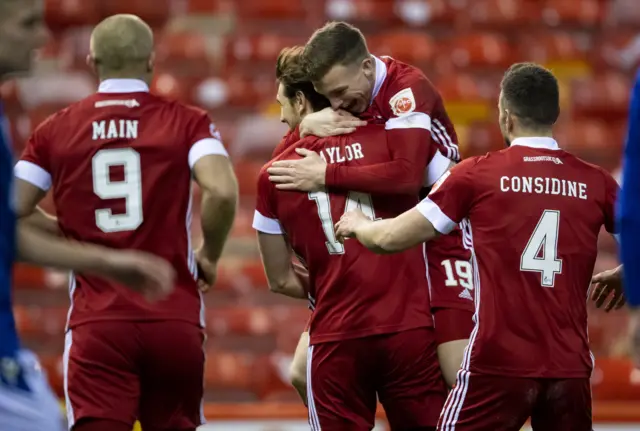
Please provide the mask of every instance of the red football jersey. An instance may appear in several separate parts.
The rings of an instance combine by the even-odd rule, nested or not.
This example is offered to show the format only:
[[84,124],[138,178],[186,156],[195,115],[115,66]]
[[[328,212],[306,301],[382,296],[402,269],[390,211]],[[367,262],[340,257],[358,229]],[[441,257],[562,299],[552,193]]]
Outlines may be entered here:
[[39,126],[28,142],[24,154],[15,169],[16,176],[45,190],[52,189],[59,225],[66,237],[119,249],[136,249],[151,252],[171,262],[178,273],[176,290],[165,300],[151,304],[137,293],[105,279],[83,274],[72,274],[70,285],[71,306],[69,326],[91,321],[119,319],[128,320],[177,319],[202,325],[204,305],[196,283],[197,267],[190,239],[192,167],[203,156],[211,154],[227,155],[218,133],[205,112],[149,94],[147,84],[137,80],[107,80],[101,83],[99,92],[55,114]]
[[[422,248],[418,246],[397,255],[377,255],[369,251],[356,241],[347,241],[343,244],[336,242],[334,226],[344,212],[359,207],[372,218],[393,217],[414,206],[418,199],[416,195],[371,195],[366,193],[337,191],[306,193],[278,191],[269,180],[266,165],[259,175],[257,207],[253,225],[256,230],[270,234],[285,234],[295,252],[308,267],[310,279],[310,301],[315,307],[310,324],[311,343],[327,342],[400,331],[432,325]],[[302,147],[318,152],[330,164],[336,163],[353,166],[389,161],[389,153],[385,130],[382,125],[369,125],[350,135],[328,138],[307,137],[284,151],[276,160],[297,158],[295,147]]]
[[462,221],[465,241],[473,245],[473,265],[476,293],[476,324],[463,363],[463,369],[479,373],[526,377],[553,378],[589,378],[593,365],[588,342],[586,299],[597,254],[597,238],[602,226],[614,233],[614,207],[618,186],[609,173],[561,150],[552,138],[522,138],[514,140],[510,148],[484,156],[463,161],[440,180],[427,198],[418,205],[418,210],[441,232],[446,233]]

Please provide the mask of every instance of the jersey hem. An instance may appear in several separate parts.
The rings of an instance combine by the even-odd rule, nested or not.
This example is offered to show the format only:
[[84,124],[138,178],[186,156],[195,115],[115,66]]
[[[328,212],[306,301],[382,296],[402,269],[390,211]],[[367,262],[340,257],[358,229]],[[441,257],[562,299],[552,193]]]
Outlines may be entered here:
[[578,378],[583,378],[590,379],[593,370],[564,370],[541,372],[538,370],[506,370],[502,368],[482,367],[472,366],[469,367],[468,371],[474,374],[499,376],[508,377],[527,378],[540,379],[544,378],[553,379]]
[[407,325],[399,325],[369,329],[358,331],[317,335],[313,335],[313,328],[309,331],[310,337],[310,345],[331,342],[343,341],[372,336],[397,333],[420,328],[433,328],[433,322],[430,318],[429,321],[421,324]]

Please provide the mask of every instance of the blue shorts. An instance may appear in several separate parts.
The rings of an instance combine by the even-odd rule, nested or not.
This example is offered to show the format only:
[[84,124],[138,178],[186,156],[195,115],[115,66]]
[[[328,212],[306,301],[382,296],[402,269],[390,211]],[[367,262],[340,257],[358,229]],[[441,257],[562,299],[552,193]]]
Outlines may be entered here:
[[65,428],[58,400],[50,388],[46,376],[34,354],[23,350],[18,353],[17,357],[11,358],[0,358],[0,422],[2,430],[13,431],[61,431]]

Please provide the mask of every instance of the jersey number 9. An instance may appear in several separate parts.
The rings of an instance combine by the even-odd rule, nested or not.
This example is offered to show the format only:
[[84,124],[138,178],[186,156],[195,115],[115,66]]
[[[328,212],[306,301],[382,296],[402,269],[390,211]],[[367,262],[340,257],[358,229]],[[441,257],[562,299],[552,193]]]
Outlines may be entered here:
[[[140,156],[138,152],[130,148],[122,148],[118,149],[106,149],[98,151],[93,157],[92,162],[93,191],[101,199],[105,200],[114,199],[125,199],[125,212],[121,214],[113,214],[113,210],[109,208],[97,209],[95,213],[96,224],[99,229],[106,233],[136,230],[143,222],[142,201],[141,168]],[[112,181],[110,174],[111,167],[122,167],[124,171],[124,180]]]

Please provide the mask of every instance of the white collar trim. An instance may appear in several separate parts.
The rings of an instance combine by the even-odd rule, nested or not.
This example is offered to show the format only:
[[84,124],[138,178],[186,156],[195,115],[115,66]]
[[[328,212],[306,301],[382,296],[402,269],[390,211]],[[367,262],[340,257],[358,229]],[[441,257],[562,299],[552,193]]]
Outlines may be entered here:
[[511,143],[511,146],[524,146],[534,148],[539,148],[553,150],[560,150],[559,146],[555,139],[548,137],[522,137],[514,139]]
[[100,83],[98,91],[100,93],[128,93],[145,92],[149,92],[149,88],[147,84],[143,81],[138,79],[106,79]]
[[381,87],[385,80],[387,75],[387,67],[385,63],[381,59],[374,55],[373,57],[375,61],[376,73],[374,89],[372,94],[371,103],[373,103],[373,101],[377,96],[379,92]]

